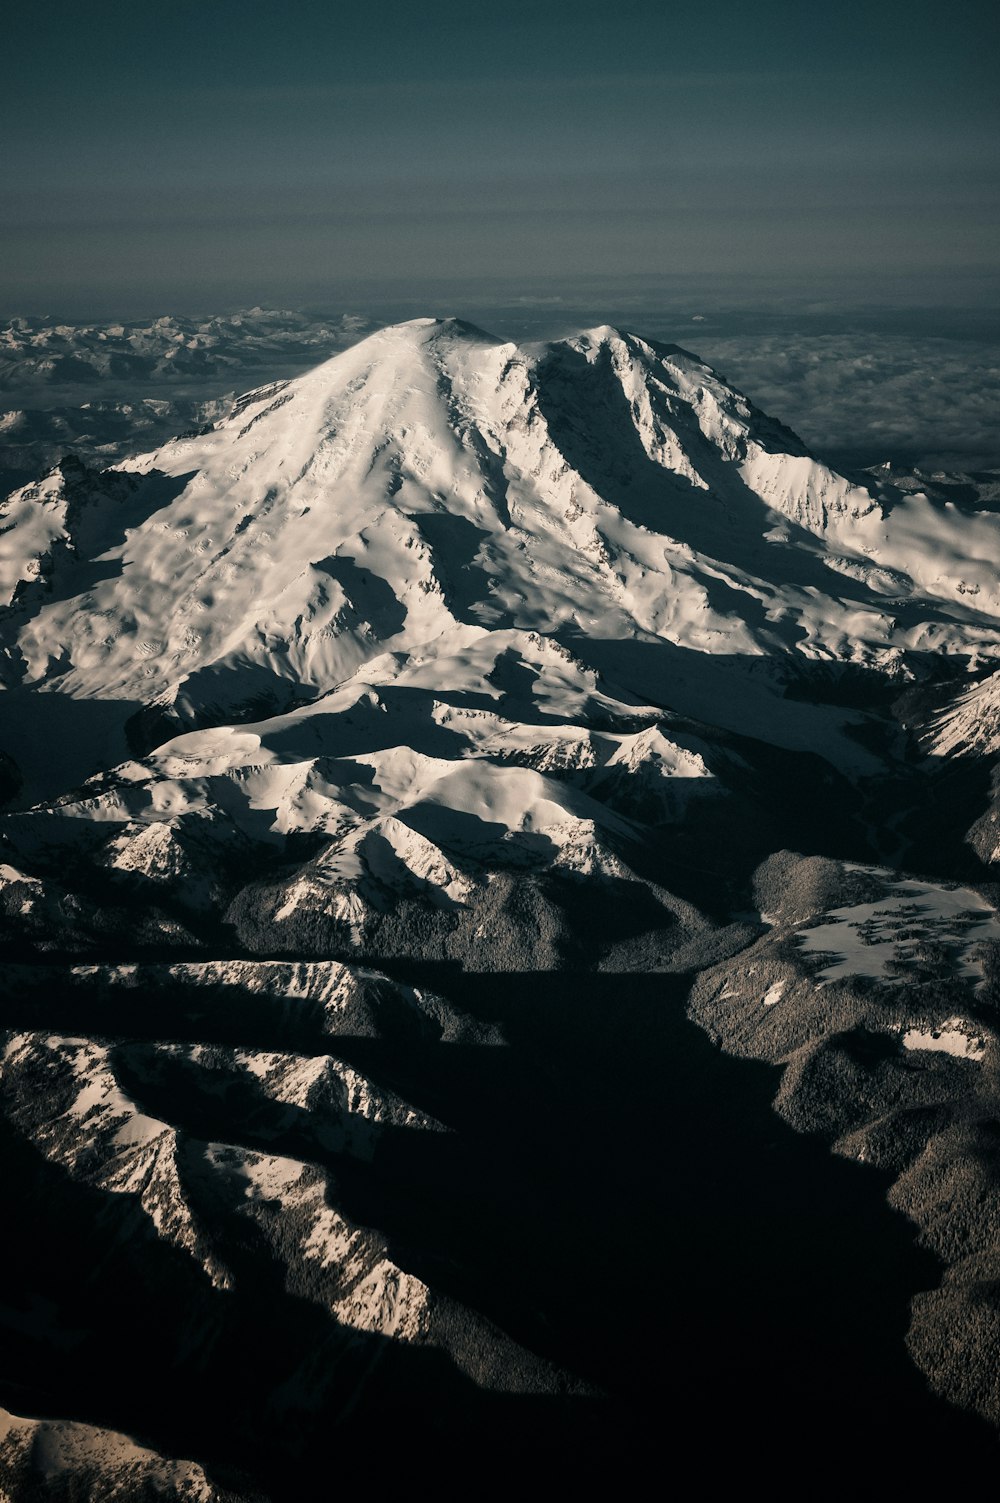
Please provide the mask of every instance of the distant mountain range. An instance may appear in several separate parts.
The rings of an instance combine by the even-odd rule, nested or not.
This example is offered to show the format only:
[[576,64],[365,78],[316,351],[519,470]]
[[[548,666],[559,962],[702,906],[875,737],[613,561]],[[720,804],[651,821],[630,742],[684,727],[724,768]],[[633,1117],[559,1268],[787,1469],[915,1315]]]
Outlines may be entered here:
[[[940,1263],[913,1298],[906,1344],[934,1391],[884,1403],[973,1449],[1000,1419],[996,1134],[1000,696],[1000,518],[993,483],[891,470],[841,476],[691,353],[606,326],[523,348],[456,320],[418,319],[362,337],[347,322],[325,332],[332,359],[197,413],[200,430],[109,467],[71,457],[0,502],[0,910],[3,914],[5,1147],[34,1221],[9,1248],[6,1276],[27,1286],[38,1318],[12,1320],[18,1370],[0,1371],[0,1483],[39,1487],[39,1424],[69,1472],[108,1496],[299,1497],[328,1440],[404,1408],[418,1431],[446,1410],[492,1436],[504,1403],[530,1416],[534,1435],[625,1434],[616,1405],[653,1403],[607,1292],[615,1242],[625,1262],[671,1235],[657,1087],[705,1037],[674,1034],[684,1010],[727,1053],[782,1066],[779,1114],[867,1165]],[[232,366],[224,321],[65,336],[21,325],[1,382],[86,381],[85,368],[131,381],[301,356],[295,326],[274,320]],[[578,1111],[580,1142],[623,1188],[603,1217],[568,1135]],[[61,1290],[51,1241],[78,1238],[92,1260]],[[161,1291],[141,1344],[129,1330],[128,1302],[140,1285]],[[276,1376],[263,1388],[246,1370],[255,1343]],[[151,440],[178,411],[148,402]]]
[[0,412],[0,494],[43,474],[67,454],[104,466],[222,418],[246,386],[265,377],[298,373],[332,350],[350,345],[371,328],[371,319],[353,313],[327,319],[288,311],[254,308],[233,314],[202,319],[176,316],[114,324],[68,324],[45,318],[19,318],[0,328],[0,397],[6,410]]
[[201,319],[171,315],[144,322],[75,325],[44,318],[16,318],[0,330],[0,391],[22,393],[30,390],[121,381],[133,391],[147,383],[182,383],[203,378],[207,374],[227,376],[257,368],[308,361],[310,357],[356,341],[371,325],[364,316],[346,314],[334,319],[313,318],[296,312],[254,308],[242,312]]

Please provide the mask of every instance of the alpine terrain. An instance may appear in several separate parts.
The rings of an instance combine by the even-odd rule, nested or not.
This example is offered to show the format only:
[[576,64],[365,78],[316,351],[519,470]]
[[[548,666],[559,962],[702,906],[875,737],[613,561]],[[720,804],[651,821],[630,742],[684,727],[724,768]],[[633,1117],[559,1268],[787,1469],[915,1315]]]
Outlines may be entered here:
[[71,456],[0,503],[0,899],[3,1165],[9,1218],[0,1256],[0,1489],[13,1498],[303,1500],[360,1477],[435,1475],[448,1457],[545,1457],[570,1471],[645,1447],[693,1462],[724,1438],[743,1456],[765,1436],[807,1434],[820,1455],[895,1457],[903,1436],[920,1437],[913,1460],[991,1456],[1000,1422],[1000,771],[1000,513],[989,488],[893,471],[837,474],[691,353],[607,327],[520,348],[456,320],[420,319],[373,334],[301,376],[247,392],[211,427],[102,470]]

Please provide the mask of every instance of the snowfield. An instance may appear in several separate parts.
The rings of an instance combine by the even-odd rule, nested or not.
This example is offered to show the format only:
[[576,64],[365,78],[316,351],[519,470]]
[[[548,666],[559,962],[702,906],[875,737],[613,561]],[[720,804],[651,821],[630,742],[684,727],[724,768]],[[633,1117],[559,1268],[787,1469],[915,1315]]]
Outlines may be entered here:
[[[959,976],[982,982],[981,948],[983,941],[1000,941],[1000,915],[973,890],[912,880],[885,882],[885,896],[878,901],[834,909],[824,916],[824,922],[798,932],[797,938],[803,952],[831,958],[817,973],[823,982],[853,976],[871,976],[898,983],[906,979],[907,967],[928,944],[936,947]],[[871,868],[871,876],[888,880],[888,871]]]

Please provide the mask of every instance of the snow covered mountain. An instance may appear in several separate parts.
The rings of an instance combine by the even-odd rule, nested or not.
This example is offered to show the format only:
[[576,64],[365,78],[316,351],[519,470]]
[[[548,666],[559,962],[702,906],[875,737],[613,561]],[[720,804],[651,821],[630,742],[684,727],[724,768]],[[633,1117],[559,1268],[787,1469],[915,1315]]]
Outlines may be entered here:
[[[419,1349],[449,1403],[462,1391],[586,1395],[616,1380],[567,1347],[557,1315],[536,1317],[544,1270],[521,1301],[498,1291],[485,1246],[454,1267],[428,1227],[470,1168],[468,1147],[437,1149],[479,1119],[441,1058],[466,1049],[485,1079],[519,1038],[516,1007],[488,978],[576,976],[692,977],[692,1014],[730,1050],[786,1064],[783,1113],[900,1175],[900,1202],[951,1266],[947,1290],[925,1295],[913,1352],[939,1391],[1000,1422],[1000,1391],[974,1354],[981,1323],[1000,1318],[986,1283],[996,1180],[979,1177],[963,1200],[969,1260],[939,1227],[940,1203],[905,1174],[915,1155],[968,1154],[968,1112],[987,1112],[1000,1042],[989,1008],[999,968],[988,771],[1000,745],[1000,514],[882,478],[839,476],[689,352],[605,327],[522,349],[456,320],[421,319],[377,332],[302,376],[249,391],[212,428],[101,472],[70,461],[0,503],[0,685],[0,909],[3,913],[6,1120],[29,1196],[61,1176],[75,1188],[63,1230],[98,1206],[133,1227],[170,1288],[226,1333],[215,1347],[156,1328],[174,1363],[228,1383],[246,1314],[280,1268],[283,1292],[312,1313],[267,1335],[287,1374],[277,1408],[219,1424],[218,1451],[236,1455],[260,1422],[246,1474],[277,1497],[290,1464],[276,1425],[305,1453],[371,1362],[371,1410],[407,1385]],[[49,1413],[127,1431],[179,1458],[213,1455],[190,1413],[154,1423],[106,1371],[104,1406],[81,1415],[73,1377],[46,1391],[43,1339],[30,1358]],[[405,1184],[414,1164],[433,1165],[432,1212],[417,1217]],[[317,1341],[333,1352],[318,1383]]]
[[738,687],[755,668],[782,685],[805,663],[899,671],[909,653],[959,654],[973,667],[995,655],[999,589],[992,566],[999,522],[991,511],[971,519],[926,497],[854,485],[808,457],[793,436],[758,413],[693,357],[606,330],[520,353],[456,322],[419,321],[379,333],[294,382],[250,392],[210,434],[174,442],[101,478],[61,470],[6,502],[1,560],[9,612],[4,629],[4,686],[157,708],[178,728],[316,697],[351,680],[406,683],[419,662],[477,656],[472,677],[482,677],[485,652],[552,652],[522,639],[537,636],[611,664],[640,703],[662,699],[667,658],[672,709],[717,720],[729,697],[699,683],[707,662],[733,684],[732,728],[752,731],[766,722],[770,739],[825,747],[829,731],[822,718],[767,702],[763,714]]

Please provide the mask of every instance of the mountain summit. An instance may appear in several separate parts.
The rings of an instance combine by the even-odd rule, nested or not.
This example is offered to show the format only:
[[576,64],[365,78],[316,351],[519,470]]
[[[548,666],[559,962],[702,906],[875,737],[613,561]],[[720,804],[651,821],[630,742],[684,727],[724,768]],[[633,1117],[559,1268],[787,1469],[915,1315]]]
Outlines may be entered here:
[[[73,726],[64,775],[75,782],[127,748],[119,728],[139,707],[156,705],[163,726],[197,725],[325,694],[389,652],[396,664],[485,654],[492,640],[509,653],[529,633],[612,665],[617,679],[641,699],[792,744],[828,745],[829,728],[715,684],[766,660],[784,674],[804,663],[889,668],[928,648],[978,659],[997,650],[996,517],[961,517],[920,496],[854,483],[810,457],[792,433],[767,418],[692,355],[604,327],[522,351],[457,320],[421,319],[380,331],[301,378],[248,393],[225,422],[97,477],[65,467],[5,503],[0,541],[0,583],[13,603],[3,627],[5,687],[103,702],[107,713],[89,719],[46,703],[47,724]],[[8,751],[27,763],[33,716],[22,714],[23,734]],[[156,717],[146,714],[131,743],[147,749]]]
[[[322,1422],[339,1425],[356,1381],[367,1413],[429,1381],[425,1404],[471,1413],[482,1393],[591,1395],[625,1381],[614,1309],[600,1304],[614,1252],[598,1233],[573,1148],[576,1117],[609,1182],[625,1175],[621,1211],[640,1254],[660,1257],[664,1239],[634,1206],[653,1191],[633,1141],[655,1138],[655,1072],[675,1068],[677,1001],[728,1051],[787,1065],[779,1107],[788,1120],[897,1175],[894,1195],[952,1271],[915,1306],[911,1351],[939,1392],[1000,1422],[1000,1390],[975,1335],[997,1313],[985,1262],[998,1190],[980,1143],[1000,1046],[990,1007],[1000,973],[1000,921],[993,905],[1000,600],[1000,515],[963,497],[834,471],[690,352],[606,327],[519,348],[458,320],[419,319],[377,332],[300,377],[249,391],[222,422],[99,473],[71,458],[0,506],[0,798],[0,907],[5,917],[8,1116],[29,1198],[71,1185],[51,1213],[54,1237],[73,1237],[92,1209],[116,1248],[132,1236],[170,1292],[156,1330],[164,1372],[188,1373],[193,1397],[233,1384],[240,1401],[214,1440],[271,1488],[294,1435],[320,1455]],[[264,1308],[262,1341],[284,1377],[274,1411],[248,1387],[240,1332]],[[525,1195],[538,1224],[534,1257],[508,1287],[496,1264]],[[532,1157],[532,1112],[568,1154],[557,1193]],[[101,1250],[79,1299],[115,1307],[113,1252]],[[128,1429],[131,1401],[109,1365],[99,1423]],[[579,1350],[579,1297],[607,1320],[603,1357]],[[169,1452],[200,1434],[189,1417],[158,1437]],[[963,1218],[960,1246],[942,1209],[943,1184]],[[85,1364],[60,1392],[65,1414],[83,1391]],[[598,1109],[613,1078],[617,1128]],[[457,1219],[451,1206],[472,1194],[476,1215]],[[193,1310],[179,1336],[170,1311]]]

